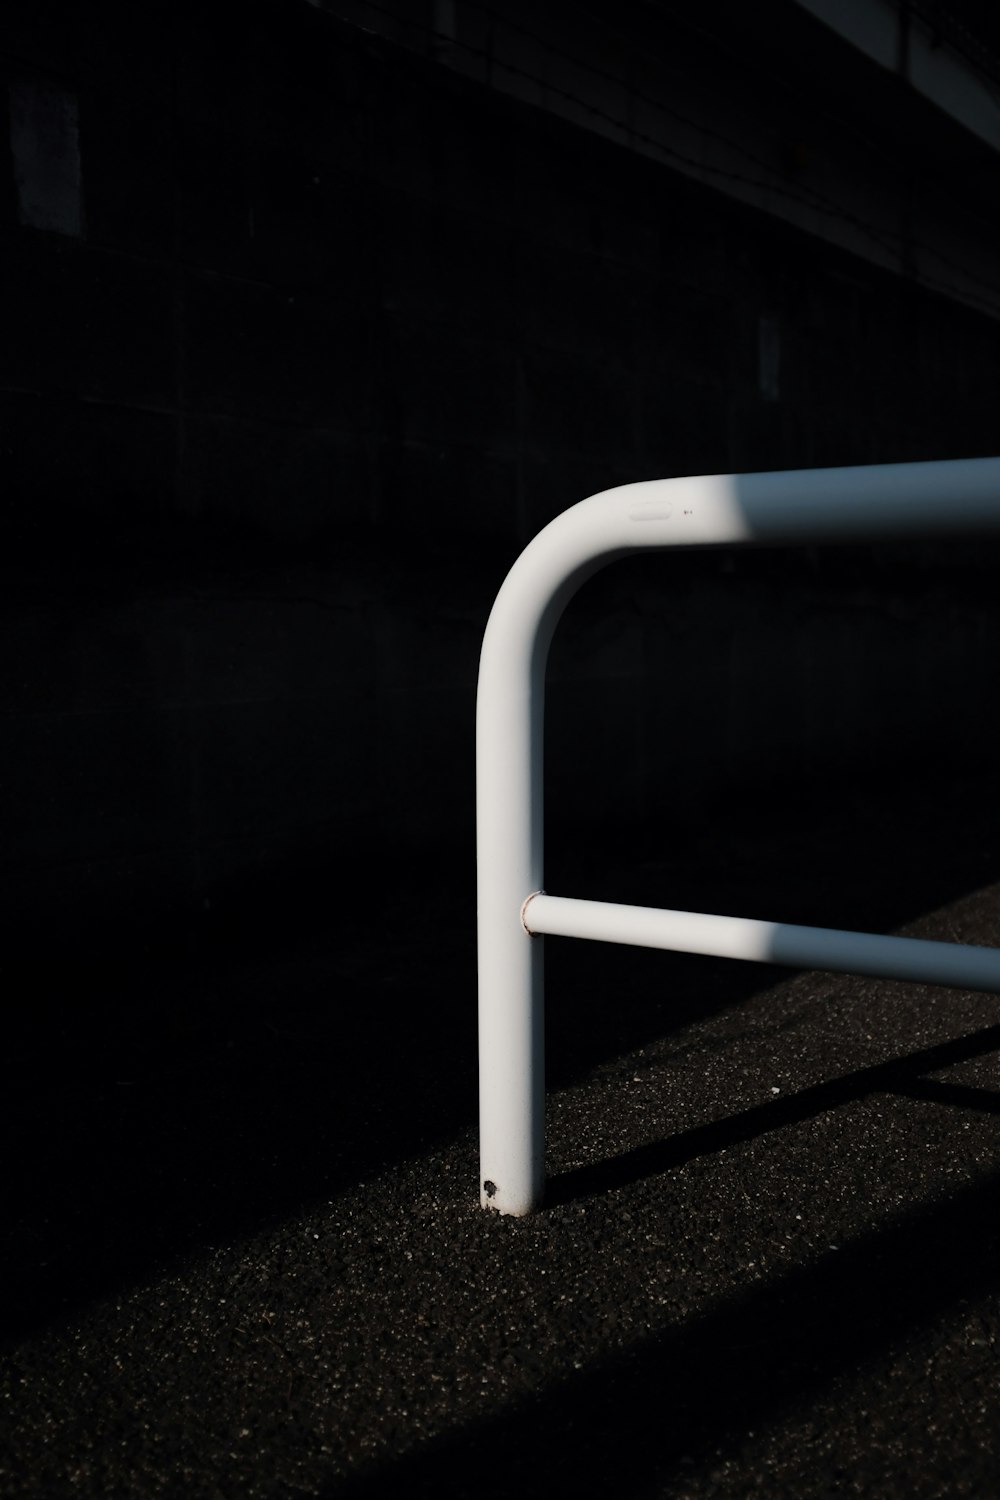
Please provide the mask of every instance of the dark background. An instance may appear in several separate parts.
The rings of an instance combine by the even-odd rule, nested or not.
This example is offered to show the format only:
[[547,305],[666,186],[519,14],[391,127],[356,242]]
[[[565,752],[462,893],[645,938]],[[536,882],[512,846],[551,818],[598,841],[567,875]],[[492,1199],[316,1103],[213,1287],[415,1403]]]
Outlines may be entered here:
[[[604,486],[672,474],[971,456],[995,450],[1000,341],[995,318],[868,262],[471,79],[436,59],[430,7],[423,55],[302,2],[258,7],[7,4],[0,34],[6,100],[38,97],[39,156],[76,151],[76,187],[49,177],[53,213],[70,213],[69,231],[31,223],[14,133],[0,155],[3,744],[5,954],[200,954],[205,944],[295,933],[307,908],[324,922],[363,884],[421,885],[427,861],[471,884],[474,691],[480,635],[498,584],[524,542],[553,514]],[[552,827],[669,839],[732,799],[814,797],[859,774],[918,774],[927,763],[956,775],[988,757],[998,709],[989,684],[1000,637],[992,547],[935,547],[647,559],[609,571],[575,603],[553,653],[550,725]],[[881,103],[887,160],[901,121],[940,138],[935,181],[945,175],[953,127],[911,95]],[[681,11],[638,9],[666,47],[686,44]],[[810,133],[791,69],[775,115]],[[761,376],[760,342],[780,341],[778,390]],[[997,168],[978,159],[962,180],[986,194]]]

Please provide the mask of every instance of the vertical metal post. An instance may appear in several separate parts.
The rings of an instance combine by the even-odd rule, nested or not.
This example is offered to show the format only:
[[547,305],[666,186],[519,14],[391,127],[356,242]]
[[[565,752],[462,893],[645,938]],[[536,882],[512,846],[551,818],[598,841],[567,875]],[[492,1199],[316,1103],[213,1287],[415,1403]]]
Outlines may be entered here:
[[[582,502],[547,526],[520,555],[499,592],[488,623],[481,654],[477,708],[477,833],[481,1204],[505,1214],[524,1215],[540,1207],[544,1188],[544,985],[542,938],[529,936],[521,917],[523,903],[543,885],[543,750],[545,670],[552,634],[565,605],[583,581],[605,562],[637,545],[633,516],[652,519],[654,533],[670,510],[663,500],[663,481],[626,486]],[[729,481],[681,481],[705,496]],[[736,513],[726,494],[722,508]]]

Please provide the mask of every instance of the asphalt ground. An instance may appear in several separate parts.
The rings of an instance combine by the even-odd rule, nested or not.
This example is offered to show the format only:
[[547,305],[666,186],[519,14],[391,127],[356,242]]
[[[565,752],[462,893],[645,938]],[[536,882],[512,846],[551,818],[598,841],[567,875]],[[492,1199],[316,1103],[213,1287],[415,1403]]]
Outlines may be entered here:
[[[1000,1492],[1000,1119],[1000,1012],[993,996],[547,939],[550,1187],[547,1208],[531,1220],[502,1219],[477,1207],[474,890],[462,870],[455,929],[441,929],[434,881],[402,877],[380,925],[329,926],[321,900],[276,936],[236,929],[195,961],[71,959],[45,954],[4,972],[11,1032],[5,1089],[4,1344],[0,1376],[0,1493],[7,1497],[507,1496],[560,1493],[671,1497],[994,1496]],[[551,846],[548,885],[554,891],[993,944],[1000,942],[1000,846],[994,780],[838,792],[825,810],[726,812],[708,834],[637,835],[636,854],[582,837]]]

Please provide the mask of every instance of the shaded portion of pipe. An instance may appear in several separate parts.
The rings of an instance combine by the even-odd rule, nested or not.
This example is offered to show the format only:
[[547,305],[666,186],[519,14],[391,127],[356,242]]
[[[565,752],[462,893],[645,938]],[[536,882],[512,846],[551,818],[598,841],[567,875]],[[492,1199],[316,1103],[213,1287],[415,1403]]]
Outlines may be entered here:
[[954,943],[778,923],[750,919],[567,898],[538,893],[524,904],[523,922],[528,933],[555,935],[818,970],[898,979],[1000,994],[1000,949]]

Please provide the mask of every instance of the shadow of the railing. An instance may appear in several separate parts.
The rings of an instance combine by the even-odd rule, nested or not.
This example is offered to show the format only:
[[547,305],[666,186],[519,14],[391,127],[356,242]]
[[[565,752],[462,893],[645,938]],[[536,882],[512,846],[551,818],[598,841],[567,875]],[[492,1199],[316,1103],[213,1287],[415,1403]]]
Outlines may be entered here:
[[613,1190],[681,1166],[697,1158],[807,1120],[878,1093],[900,1094],[908,1098],[1000,1114],[1000,1092],[925,1079],[920,1076],[1000,1049],[1000,1023],[959,1038],[898,1057],[810,1087],[788,1097],[767,1102],[721,1120],[700,1125],[661,1141],[650,1143],[604,1161],[586,1165],[554,1176],[547,1185],[546,1204],[552,1207]]
[[[500,1413],[439,1437],[322,1491],[327,1500],[390,1494],[487,1497],[666,1493],[658,1487],[689,1478],[761,1427],[805,1409],[835,1382],[930,1328],[956,1305],[1000,1286],[1000,1174],[994,1173],[940,1201],[919,1206],[872,1233],[824,1254],[819,1260],[747,1290],[682,1326],[666,1329]],[[969,1056],[997,1045],[997,1028],[964,1041],[928,1052],[945,1057]],[[897,1417],[890,1391],[875,1420],[890,1432]],[[742,1116],[740,1126],[717,1141],[743,1139],[752,1126]],[[758,1118],[752,1131],[770,1127]]]
[[[472,891],[446,935],[434,918],[435,897],[454,873],[443,864],[400,882],[381,927],[325,927],[287,880],[280,898],[297,913],[285,949],[275,946],[282,911],[261,900],[199,964],[47,962],[44,957],[4,966],[3,981],[9,1008],[8,1076],[3,1098],[8,1165],[5,1225],[0,1240],[8,1336],[68,1315],[81,1303],[286,1216],[471,1125],[475,1115],[475,956]],[[592,842],[582,866],[588,892],[641,900],[696,900],[709,909],[759,907],[809,921],[825,909],[836,922],[889,926],[996,877],[995,853],[984,832],[983,809],[994,804],[992,779],[941,802],[935,833],[926,796],[919,831],[906,816],[912,793],[905,788],[880,825],[888,850],[857,852],[856,828],[872,828],[872,808],[852,798],[843,811],[835,801],[810,836],[824,858],[803,882],[788,823],[771,819],[767,841],[744,828],[735,853],[722,827],[707,852],[675,846],[671,863],[636,870],[615,888],[617,851]],[[742,1002],[788,972],[727,961],[554,940],[550,953],[550,1080],[557,1087],[690,1021]],[[683,1145],[669,1141],[551,1184],[555,1202],[659,1171]],[[788,1100],[765,1106],[764,1120],[781,1124]]]

